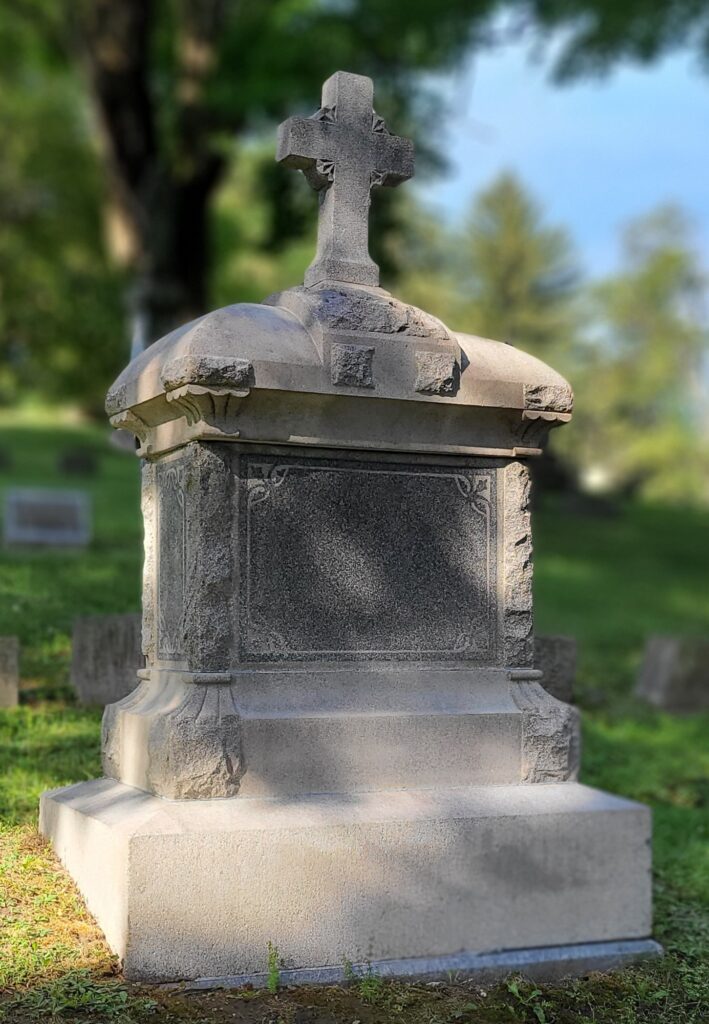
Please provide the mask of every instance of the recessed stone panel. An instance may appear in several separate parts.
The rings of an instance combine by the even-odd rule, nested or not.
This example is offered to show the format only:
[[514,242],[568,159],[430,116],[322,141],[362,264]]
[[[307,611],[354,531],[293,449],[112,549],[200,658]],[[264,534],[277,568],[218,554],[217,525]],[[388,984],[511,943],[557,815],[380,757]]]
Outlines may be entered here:
[[496,469],[241,455],[237,459],[241,498],[240,548],[241,554],[240,653],[242,660],[380,659],[496,661],[497,604]]

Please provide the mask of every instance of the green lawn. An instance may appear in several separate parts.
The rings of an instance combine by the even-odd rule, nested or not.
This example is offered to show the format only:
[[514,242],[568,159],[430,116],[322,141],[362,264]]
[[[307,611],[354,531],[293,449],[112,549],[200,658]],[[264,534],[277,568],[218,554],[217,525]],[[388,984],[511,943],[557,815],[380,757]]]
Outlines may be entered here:
[[[540,631],[574,633],[580,640],[579,702],[584,710],[583,781],[651,803],[655,821],[656,934],[670,952],[661,962],[616,974],[553,987],[508,983],[483,994],[454,980],[443,986],[388,986],[369,978],[348,990],[286,990],[277,994],[231,993],[207,996],[143,993],[113,977],[116,967],[72,885],[34,831],[38,795],[43,789],[94,776],[99,770],[100,714],[73,707],[67,685],[71,623],[76,614],[137,609],[139,600],[140,538],[137,459],[109,447],[105,429],[18,423],[0,419],[0,487],[27,485],[79,487],[91,491],[95,513],[95,539],[89,551],[80,554],[0,552],[0,634],[19,634],[22,645],[23,706],[0,714],[0,988],[6,1020],[161,1021],[362,1022],[409,1021],[422,1024],[511,1021],[548,1022],[700,1022],[709,1017],[709,716],[679,717],[656,713],[631,698],[632,681],[646,632],[709,631],[709,512],[633,506],[612,518],[579,517],[549,505],[537,513],[535,522],[537,626]],[[79,446],[97,453],[98,473],[92,478],[62,478],[56,468],[61,451]]]

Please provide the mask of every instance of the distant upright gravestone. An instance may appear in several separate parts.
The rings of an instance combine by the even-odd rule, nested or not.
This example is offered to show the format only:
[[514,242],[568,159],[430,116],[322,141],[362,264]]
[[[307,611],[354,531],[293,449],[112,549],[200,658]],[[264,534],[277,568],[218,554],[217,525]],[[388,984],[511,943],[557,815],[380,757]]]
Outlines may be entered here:
[[684,712],[709,710],[709,636],[679,636],[655,635],[648,638],[640,671],[636,682],[635,695],[666,711]]
[[91,532],[91,509],[89,495],[78,491],[27,488],[10,490],[6,493],[4,523],[4,541],[7,546],[24,545],[55,547],[84,547],[89,543]]
[[537,635],[534,642],[534,666],[544,673],[541,683],[545,690],[554,697],[568,703],[572,702],[577,663],[577,642],[575,637],[563,635]]
[[0,707],[15,707],[19,701],[19,639],[15,636],[0,636]]
[[136,671],[144,666],[144,657],[141,652],[141,615],[132,613],[122,614],[96,615],[77,618],[74,623],[72,641],[71,681],[81,704],[90,705],[104,705],[120,700],[134,689],[138,683]]

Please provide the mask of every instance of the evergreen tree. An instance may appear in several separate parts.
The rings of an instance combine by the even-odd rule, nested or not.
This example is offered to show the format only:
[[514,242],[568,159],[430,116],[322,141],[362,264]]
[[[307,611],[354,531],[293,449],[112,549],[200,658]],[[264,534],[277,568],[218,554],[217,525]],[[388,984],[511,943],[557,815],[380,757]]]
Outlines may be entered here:
[[465,260],[466,279],[464,284],[470,297],[467,328],[474,333],[508,342],[543,358],[551,359],[568,340],[573,325],[572,308],[578,285],[578,273],[571,244],[565,230],[546,224],[539,206],[515,175],[506,171],[493,181],[475,200],[460,252]]
[[709,496],[709,449],[705,426],[709,394],[707,380],[709,349],[709,322],[707,318],[708,279],[692,243],[690,223],[679,208],[666,205],[630,223],[622,234],[622,271],[591,289],[589,314],[594,327],[576,349],[577,422],[574,437],[578,459],[599,482],[661,498],[707,500]]

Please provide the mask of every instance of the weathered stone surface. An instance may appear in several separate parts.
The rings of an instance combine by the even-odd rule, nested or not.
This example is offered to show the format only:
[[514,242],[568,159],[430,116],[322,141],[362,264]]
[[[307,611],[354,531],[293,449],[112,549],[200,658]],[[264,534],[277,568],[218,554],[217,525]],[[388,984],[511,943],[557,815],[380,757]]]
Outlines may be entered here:
[[138,684],[137,672],[144,664],[144,658],[141,652],[141,619],[138,613],[86,616],[75,619],[72,636],[71,681],[81,704],[92,705],[105,705],[121,699],[133,690]]
[[277,159],[289,166],[302,170],[311,186],[320,193],[320,208],[317,256],[306,273],[306,283],[311,285],[330,280],[377,286],[379,278],[378,266],[370,259],[368,248],[368,214],[372,187],[397,185],[414,175],[413,145],[410,140],[391,135],[383,121],[373,109],[373,83],[368,77],[338,71],[323,84],[321,109],[312,118],[292,117],[279,127]]
[[313,305],[313,315],[330,331],[346,333],[355,332],[428,338],[444,341],[449,337],[449,333],[442,323],[434,317],[381,291],[367,291],[343,285],[336,288],[331,286],[317,289],[292,289],[296,294],[303,298],[307,297]]
[[244,769],[240,717],[236,704],[236,693],[230,685],[212,680],[200,685],[173,676],[167,682],[146,680],[125,699],[106,708],[103,723],[103,767],[106,775],[168,799],[187,800],[233,797],[238,794]]
[[186,573],[186,523],[185,504],[186,498],[184,457],[158,463],[156,468],[158,577],[157,588],[157,656],[163,660],[180,660],[184,653],[184,616]]
[[318,967],[353,962],[534,947],[648,937],[650,929],[650,815],[647,808],[576,784],[493,786],[359,793],[356,800],[326,794],[283,800],[164,801],[109,780],[98,780],[43,795],[39,829],[54,842],[59,858],[70,871],[131,980],[159,981],[256,973],[265,970],[269,941],[276,946],[287,967]]
[[454,394],[458,390],[460,372],[457,360],[450,353],[432,352],[417,352],[416,358],[417,364],[416,390],[423,393],[446,395]]
[[504,596],[504,663],[510,666],[529,666],[533,664],[532,547],[529,469],[521,462],[509,462],[504,471],[504,566],[502,583]]
[[573,393],[569,385],[564,382],[563,384],[527,384],[524,389],[525,401],[525,408],[533,410],[547,410],[563,412],[571,412],[573,405]]
[[569,703],[573,700],[577,663],[577,642],[575,637],[559,635],[537,635],[534,640],[534,666],[544,673],[541,683],[544,689],[559,700]]
[[333,344],[331,350],[331,376],[333,384],[361,387],[372,387],[374,383],[373,378],[372,367],[374,348],[370,346],[338,344]]
[[554,698],[535,682],[520,682],[514,695],[518,706],[524,713],[524,720],[522,744],[522,781],[530,783],[544,783],[573,780],[577,778],[580,759],[580,724],[578,710]]
[[89,543],[91,535],[91,509],[89,496],[83,492],[30,488],[9,490],[5,496],[4,537],[7,546],[24,545],[55,547],[84,547]]
[[0,707],[15,707],[19,702],[19,639],[15,636],[0,636]]
[[638,675],[635,691],[636,695],[657,707],[674,712],[687,712],[709,710],[709,636],[667,636],[657,635],[647,639],[642,665]]
[[227,388],[235,387],[248,388],[254,383],[254,373],[252,364],[246,359],[219,356],[193,355],[174,356],[164,367],[161,376],[161,381],[166,390],[173,390],[188,384],[195,384],[208,387]]

